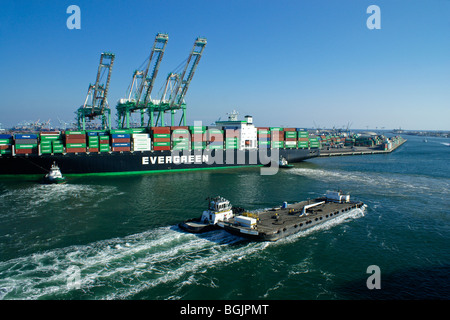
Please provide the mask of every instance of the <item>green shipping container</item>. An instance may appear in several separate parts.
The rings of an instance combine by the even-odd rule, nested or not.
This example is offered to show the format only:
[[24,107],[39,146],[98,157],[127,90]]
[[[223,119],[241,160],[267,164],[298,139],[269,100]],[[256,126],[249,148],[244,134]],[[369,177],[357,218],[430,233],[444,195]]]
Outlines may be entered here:
[[37,144],[19,144],[15,145],[15,148],[18,149],[29,149],[36,148],[37,146]]
[[68,148],[86,148],[86,143],[69,143],[65,146]]
[[153,145],[156,146],[170,146],[170,142],[154,142]]
[[170,138],[170,134],[166,134],[156,133],[152,135],[154,136],[152,137],[157,138]]
[[65,131],[66,136],[67,135],[76,134],[86,134],[86,131]]
[[114,129],[110,130],[110,133],[113,134],[129,134],[130,132],[130,130],[128,129]]
[[46,135],[44,136],[40,136],[41,141],[53,141],[61,139],[61,135]]
[[285,137],[288,138],[297,138],[297,133],[294,131],[285,131]]

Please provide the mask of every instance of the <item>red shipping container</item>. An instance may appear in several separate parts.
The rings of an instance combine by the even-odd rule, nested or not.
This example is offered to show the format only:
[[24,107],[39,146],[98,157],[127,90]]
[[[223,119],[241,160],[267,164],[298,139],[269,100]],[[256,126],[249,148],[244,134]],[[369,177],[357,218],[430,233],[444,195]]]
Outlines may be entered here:
[[113,138],[112,141],[112,143],[130,143],[130,138]]
[[112,151],[129,151],[132,149],[129,147],[112,147]]
[[11,145],[0,145],[0,150],[4,150],[11,149]]
[[296,131],[296,128],[283,128],[284,131]]
[[66,153],[85,153],[86,151],[86,149],[84,148],[66,148]]
[[99,152],[99,148],[88,148],[88,151],[91,152]]
[[50,135],[59,135],[60,133],[60,131],[44,131],[46,132],[41,132],[40,134],[41,136]]
[[156,133],[170,133],[171,127],[152,127],[150,128],[151,132]]
[[309,141],[309,138],[298,138],[298,141]]
[[99,143],[102,144],[109,144],[109,140],[99,140]]
[[257,127],[257,130],[270,130],[270,128],[268,127]]
[[285,141],[297,141],[297,138],[285,138]]
[[86,143],[86,138],[80,139],[82,138],[72,138],[66,137],[65,142],[68,143]]
[[153,142],[169,142],[172,140],[169,138],[155,138],[154,137]]
[[170,127],[171,129],[171,131],[173,131],[177,129],[183,129],[187,130],[190,128],[187,126],[174,126]]
[[31,148],[29,149],[16,149],[15,152],[17,154],[28,154],[37,153],[37,148]]
[[66,138],[81,139],[86,139],[86,135],[82,134],[66,134],[65,136]]
[[155,146],[154,145],[153,150],[170,150],[170,146]]

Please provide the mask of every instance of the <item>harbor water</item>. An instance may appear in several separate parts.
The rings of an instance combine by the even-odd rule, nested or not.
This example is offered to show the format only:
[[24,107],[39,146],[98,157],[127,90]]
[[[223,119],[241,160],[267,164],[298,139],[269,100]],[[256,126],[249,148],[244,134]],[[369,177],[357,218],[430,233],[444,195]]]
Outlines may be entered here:
[[[450,213],[448,203],[450,196],[450,150],[447,139],[406,136],[408,141],[393,153],[385,154],[310,159],[272,176],[260,175],[260,168],[227,169],[125,176],[71,176],[65,185],[41,185],[33,178],[1,179],[0,185],[0,299],[216,299],[331,300],[350,299],[450,299]],[[352,211],[326,223],[276,242],[249,242],[220,230],[199,235],[182,232],[176,225],[183,220],[199,216],[206,207],[208,196],[222,195],[234,205],[256,210],[323,195],[326,191],[338,189],[350,193],[352,198],[368,204],[366,212]],[[368,289],[368,267],[379,266],[381,289]]]

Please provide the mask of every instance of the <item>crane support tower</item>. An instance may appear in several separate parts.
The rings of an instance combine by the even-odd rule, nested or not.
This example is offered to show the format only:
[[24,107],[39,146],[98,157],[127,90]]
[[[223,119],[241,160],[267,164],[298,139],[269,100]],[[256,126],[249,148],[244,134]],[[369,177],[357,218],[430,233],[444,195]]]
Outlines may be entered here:
[[[102,123],[101,125],[102,129],[111,129],[111,112],[108,105],[107,98],[112,69],[114,63],[115,55],[109,52],[105,52],[101,54],[95,85],[90,83],[84,104],[77,109],[77,121],[78,129],[85,130],[86,128],[86,122],[90,122],[97,118],[101,118]],[[106,83],[101,83],[104,77],[106,73]]]
[[[123,128],[130,128],[130,123],[131,113],[138,112],[140,113],[140,119],[141,127],[145,127],[145,117],[146,111],[151,99],[151,94],[159,68],[168,40],[168,35],[163,33],[158,33],[155,38],[151,53],[148,59],[144,70],[135,70],[132,79],[132,81],[127,92],[127,98],[121,99],[116,107],[119,125]],[[151,73],[149,75],[150,67],[153,65]]]
[[[150,119],[149,124],[151,126],[158,126],[158,121],[160,126],[165,126],[164,116],[166,112],[169,112],[171,116],[171,126],[175,125],[174,115],[178,109],[182,111],[179,123],[178,125],[186,126],[186,105],[184,98],[186,94],[207,42],[206,38],[198,37],[195,41],[192,49],[181,73],[170,73],[167,78],[164,88],[164,91],[160,100],[155,100],[151,101],[148,110]],[[154,121],[154,117],[156,114],[156,121]]]

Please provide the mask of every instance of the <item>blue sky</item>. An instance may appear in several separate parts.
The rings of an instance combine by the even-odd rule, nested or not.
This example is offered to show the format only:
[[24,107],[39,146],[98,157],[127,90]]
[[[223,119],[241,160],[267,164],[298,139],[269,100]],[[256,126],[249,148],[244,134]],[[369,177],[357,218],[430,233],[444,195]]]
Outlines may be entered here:
[[[329,127],[374,128],[392,128],[450,130],[450,0],[301,0],[283,1],[230,0],[90,1],[2,1],[0,13],[0,122],[6,128],[24,120],[49,120],[57,126],[57,118],[72,122],[76,110],[84,101],[89,83],[94,83],[101,52],[110,51],[116,54],[108,99],[113,113],[118,99],[124,97],[134,71],[149,55],[156,33],[169,33],[169,40],[153,92],[159,91],[167,74],[187,58],[196,37],[203,36],[209,40],[186,97],[188,124],[198,119],[208,124],[234,109],[242,115],[251,114],[257,126]],[[81,8],[81,30],[70,30],[66,27],[67,7],[73,3]],[[366,22],[370,15],[366,11],[371,4],[378,5],[381,11],[381,30],[368,30]]]

